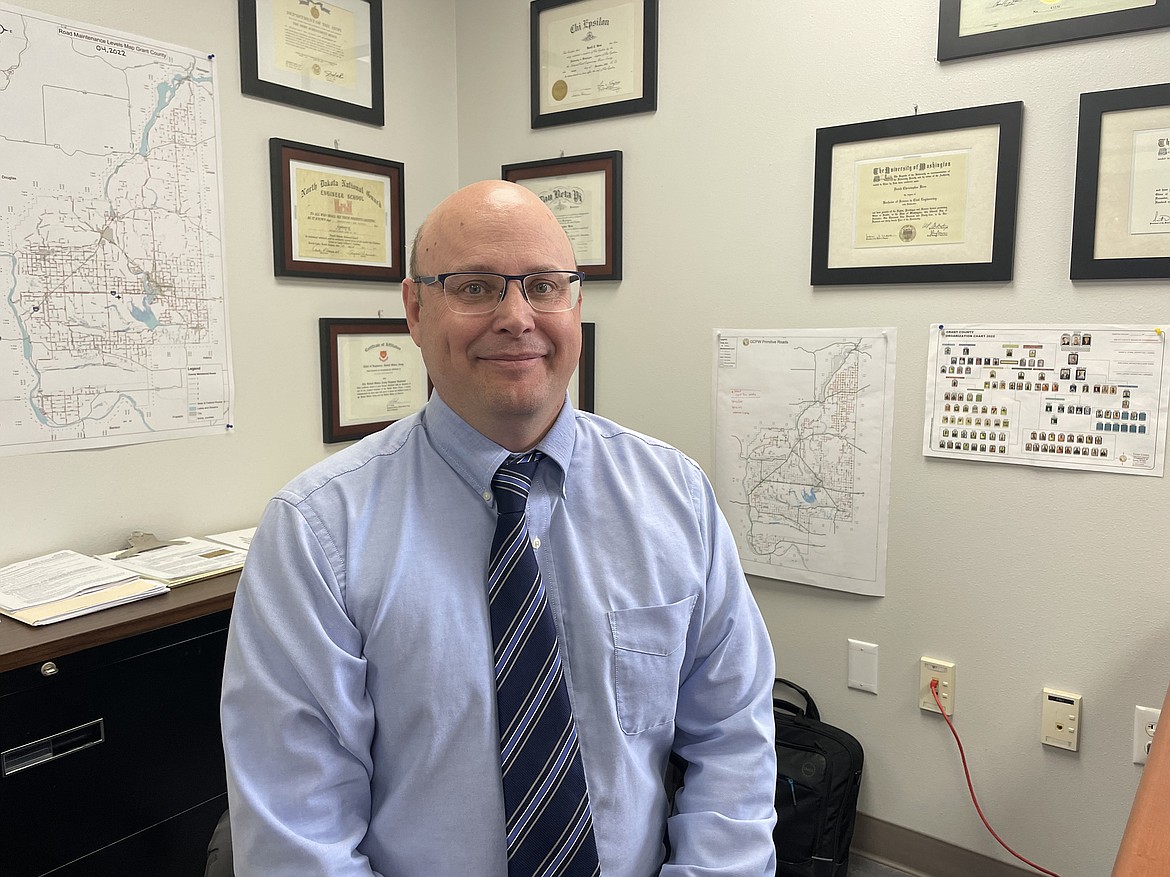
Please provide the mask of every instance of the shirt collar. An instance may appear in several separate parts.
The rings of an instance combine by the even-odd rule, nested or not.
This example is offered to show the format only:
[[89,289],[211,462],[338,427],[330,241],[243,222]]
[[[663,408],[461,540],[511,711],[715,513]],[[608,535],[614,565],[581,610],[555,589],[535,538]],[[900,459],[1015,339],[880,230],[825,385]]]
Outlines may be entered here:
[[[447,405],[436,390],[422,411],[421,421],[430,442],[442,458],[480,495],[490,492],[492,476],[511,452],[492,441],[472,427]],[[554,461],[559,469],[560,488],[563,496],[565,480],[572,456],[576,435],[575,420],[576,412],[566,392],[565,402],[552,426],[535,447]]]

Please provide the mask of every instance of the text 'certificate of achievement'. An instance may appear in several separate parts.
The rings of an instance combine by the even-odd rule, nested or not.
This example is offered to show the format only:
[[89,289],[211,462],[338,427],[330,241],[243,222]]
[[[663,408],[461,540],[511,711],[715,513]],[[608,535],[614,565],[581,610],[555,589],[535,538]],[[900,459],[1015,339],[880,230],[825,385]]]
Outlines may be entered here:
[[541,88],[539,110],[541,115],[641,98],[643,94],[643,2],[599,1],[572,4],[564,9],[551,10],[540,16],[541,40]]
[[855,220],[854,248],[891,247],[963,242],[967,210],[969,149],[951,152],[860,161],[856,163]]
[[963,37],[999,30],[1030,26],[1050,22],[1154,6],[1156,0],[962,0],[960,7],[959,37]]
[[1166,236],[1164,251],[1166,255],[1170,255],[1170,127],[1159,129],[1136,131],[1133,137],[1133,164],[1130,213],[1130,234],[1158,234]]
[[605,265],[607,259],[605,244],[606,176],[604,170],[570,175],[517,180],[517,182],[539,197],[551,210],[571,241],[577,266]]
[[927,456],[1137,475],[1163,475],[1170,379],[1166,332],[1162,327],[1101,325],[932,325],[930,331],[923,453]]
[[328,167],[293,160],[289,163],[294,207],[292,214],[292,259],[302,262],[321,262],[378,267],[392,267],[392,230],[387,218],[386,206],[389,194],[386,178],[351,171],[341,172],[335,167]]
[[339,424],[342,428],[401,419],[422,407],[427,400],[427,376],[419,348],[407,337],[402,343],[388,339],[385,335],[341,335],[337,336],[339,411]]

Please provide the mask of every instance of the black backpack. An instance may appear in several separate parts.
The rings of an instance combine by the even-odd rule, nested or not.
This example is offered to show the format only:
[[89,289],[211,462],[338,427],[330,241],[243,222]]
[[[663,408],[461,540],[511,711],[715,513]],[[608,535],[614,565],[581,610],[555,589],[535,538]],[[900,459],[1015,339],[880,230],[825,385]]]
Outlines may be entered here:
[[848,732],[820,721],[819,711],[808,691],[787,680],[777,678],[778,683],[797,693],[805,702],[803,709],[784,699],[774,697],[774,715],[776,727],[777,779],[776,801],[777,823],[773,833],[777,856],[777,877],[847,877],[850,846],[854,830],[863,763],[862,745]]

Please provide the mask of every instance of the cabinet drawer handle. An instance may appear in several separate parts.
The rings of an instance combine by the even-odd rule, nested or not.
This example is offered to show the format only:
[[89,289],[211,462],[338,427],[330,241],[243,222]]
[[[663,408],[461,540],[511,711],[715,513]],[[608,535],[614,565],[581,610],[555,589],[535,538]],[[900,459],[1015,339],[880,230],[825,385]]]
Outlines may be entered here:
[[21,770],[45,763],[95,745],[104,742],[104,718],[93,721],[42,739],[18,746],[0,753],[0,775],[7,776]]

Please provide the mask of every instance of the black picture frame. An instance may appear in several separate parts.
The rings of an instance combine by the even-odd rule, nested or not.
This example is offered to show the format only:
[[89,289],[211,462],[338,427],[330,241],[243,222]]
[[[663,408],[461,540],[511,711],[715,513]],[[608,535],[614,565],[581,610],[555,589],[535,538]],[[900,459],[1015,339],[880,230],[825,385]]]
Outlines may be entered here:
[[[240,43],[241,93],[317,112],[378,126],[385,125],[382,0],[342,0],[342,5],[349,5],[366,13],[370,42],[369,46],[368,79],[369,102],[356,103],[330,96],[330,92],[341,93],[328,84],[314,85],[313,76],[301,76],[303,87],[279,83],[265,77],[261,68],[267,52],[260,49],[258,18],[268,7],[269,0],[238,0]],[[338,7],[338,0],[305,0],[314,19],[330,13],[329,6]],[[356,65],[353,74],[360,93],[367,89],[365,68]],[[266,65],[271,67],[274,76],[285,75],[291,82],[292,76],[274,65]],[[320,71],[324,58],[319,63],[306,58],[312,71]],[[355,45],[353,51],[358,64],[364,63],[356,53],[368,47]],[[337,77],[344,77],[349,71],[336,71]]]
[[[423,366],[420,352],[410,336],[407,320],[400,318],[346,318],[324,317],[319,319],[323,442],[328,444],[356,440],[379,431],[421,407],[433,388]],[[409,406],[396,417],[362,416],[345,416],[351,412],[341,410],[348,392],[353,391],[356,400],[358,388],[342,382],[351,376],[341,368],[341,341],[346,338],[357,340],[358,356],[370,354],[370,364],[358,363],[359,367],[370,370],[371,386],[382,378],[377,369],[391,369],[396,361],[421,370],[425,383],[425,392],[421,392],[421,387],[411,387],[414,392],[423,396],[419,406]],[[374,407],[370,399],[378,394],[376,385],[374,391],[363,393],[363,407]],[[377,355],[393,350],[393,356],[383,355],[380,362]]]
[[580,358],[577,373],[577,397],[575,406],[578,410],[595,413],[595,361],[596,325],[591,322],[582,322],[581,326],[582,334],[582,341]]
[[[404,163],[276,138],[269,139],[271,180],[274,275],[323,279],[395,282],[403,280],[406,272],[404,217]],[[293,180],[296,170],[336,179],[338,188],[317,187],[324,179],[294,189]],[[300,250],[299,228],[302,221],[319,227],[309,240],[318,253]],[[385,224],[385,233],[378,238],[362,240],[357,231],[365,232],[370,222]],[[353,248],[349,258],[332,256],[347,244]],[[356,205],[362,214],[355,219],[344,211]],[[312,210],[312,205],[320,206],[323,198],[326,210]]]
[[[530,71],[531,127],[535,129],[638,113],[653,112],[657,107],[658,0],[532,0],[530,7]],[[640,65],[636,57],[634,66],[641,81],[640,90],[635,82],[630,85],[635,94],[627,99],[611,100],[603,95],[608,86],[621,80],[604,80],[585,84],[582,89],[587,94],[573,95],[564,78],[545,76],[546,29],[555,21],[565,22],[575,8],[581,13],[572,26],[584,31],[583,40],[590,38],[594,28],[589,25],[608,20],[590,18],[589,13],[594,10],[633,7],[641,5],[642,24]],[[574,106],[556,110],[541,99],[547,94],[552,101],[571,100]]]
[[[578,260],[577,268],[584,274],[586,280],[620,280],[622,276],[622,151],[611,151],[508,164],[501,166],[501,178],[525,186],[549,205],[569,236]],[[587,229],[583,229],[583,222],[592,225],[599,215],[605,227],[600,235],[605,255],[598,259],[580,251],[587,246]],[[602,210],[598,211],[593,203],[599,194],[603,200]],[[584,215],[573,208],[583,205]],[[597,173],[602,175],[601,184],[597,185]]]
[[1035,24],[992,30],[960,36],[960,20],[964,2],[986,2],[986,0],[940,0],[937,60],[941,62],[987,54],[1077,40],[1159,28],[1170,26],[1170,0],[1156,0],[1152,6],[1090,14],[1066,19],[1041,21]]
[[[1011,280],[1013,270],[1023,106],[1019,101],[823,128],[816,131],[811,280],[812,285],[895,284],[935,282],[986,282]],[[934,134],[937,142],[968,143],[982,152],[995,148],[994,163],[983,158],[982,164],[994,165],[994,181],[984,180],[984,198],[993,191],[993,209],[987,210],[981,233],[987,258],[969,258],[973,247],[968,244],[947,253],[948,260],[912,264],[879,261],[882,251],[871,249],[863,264],[832,265],[830,255],[841,250],[840,236],[831,230],[841,226],[841,219],[834,210],[834,197],[841,192],[853,192],[853,178],[839,179],[846,172],[854,172],[853,165],[843,162],[842,169],[834,168],[836,148],[873,148],[867,158],[880,162],[883,158],[881,142]],[[851,244],[843,249],[853,254],[860,251]],[[915,240],[912,232],[902,240]]]
[[[1170,257],[1142,253],[1141,235],[1133,235],[1128,227],[1122,232],[1115,230],[1121,221],[1120,210],[1129,213],[1132,184],[1119,192],[1101,191],[1103,152],[1102,136],[1105,116],[1110,113],[1147,109],[1164,109],[1165,128],[1170,131],[1170,83],[1165,83],[1081,94],[1080,99],[1070,272],[1072,280],[1157,279],[1170,278]],[[1103,220],[1107,222],[1106,232],[1131,241],[1137,246],[1119,246],[1131,254],[1108,256],[1098,252],[1098,230]],[[1124,171],[1133,173],[1133,130],[1126,130],[1128,143],[1116,138],[1121,147]],[[1165,223],[1170,234],[1170,206],[1155,207],[1155,219]],[[1160,155],[1170,155],[1170,136],[1158,145]]]

